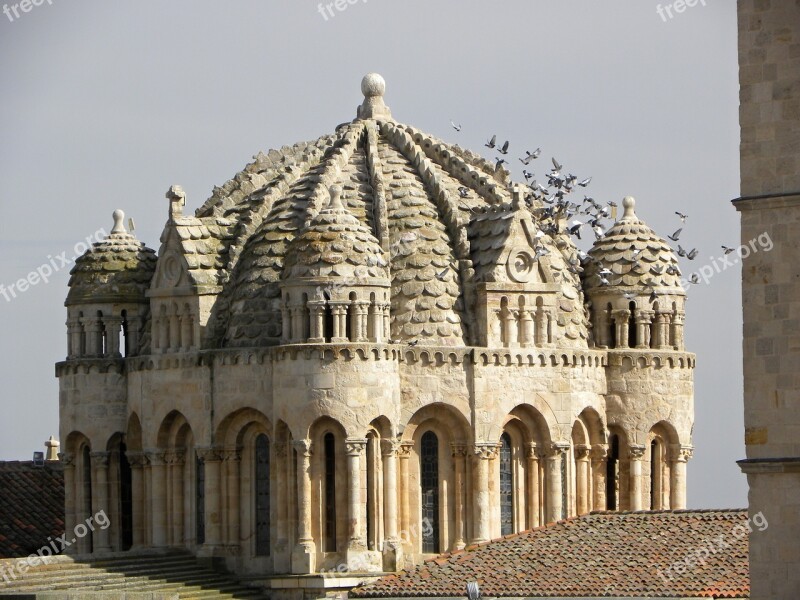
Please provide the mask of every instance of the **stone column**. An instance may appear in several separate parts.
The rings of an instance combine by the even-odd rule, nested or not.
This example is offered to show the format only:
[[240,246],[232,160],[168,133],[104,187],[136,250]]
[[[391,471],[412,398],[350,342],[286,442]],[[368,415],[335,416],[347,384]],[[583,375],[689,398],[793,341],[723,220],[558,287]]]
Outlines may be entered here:
[[608,348],[608,329],[609,325],[608,320],[608,314],[606,309],[600,308],[595,312],[595,339],[597,347],[604,348]]
[[168,512],[166,487],[167,487],[165,451],[161,450],[151,450],[147,452],[151,485],[149,486],[150,494],[151,544],[156,547],[167,547],[167,518]]
[[347,462],[348,502],[348,521],[349,525],[347,554],[349,565],[359,552],[363,552],[367,548],[364,525],[362,515],[364,507],[361,496],[361,475],[360,460],[366,447],[367,440],[359,438],[346,438],[345,443]]
[[[103,511],[109,517],[111,512],[109,504],[108,473],[108,468],[110,453],[101,451],[99,452],[91,452],[90,456],[92,468],[94,472],[94,484],[92,488],[92,496],[91,503],[92,509],[91,516]],[[98,553],[107,552],[111,552],[110,535],[110,527],[103,529],[97,526],[94,531],[93,542],[93,552]]]
[[169,505],[170,509],[169,516],[171,532],[171,546],[181,547],[185,544],[184,529],[184,486],[185,452],[182,450],[172,450],[165,453],[165,460],[168,466],[169,479],[170,485]]
[[[73,532],[78,519],[76,514],[77,510],[76,502],[77,498],[76,490],[77,484],[75,474],[75,456],[71,453],[59,453],[59,459],[63,467],[65,496],[65,532]],[[64,554],[76,554],[74,546],[64,549]]]
[[520,326],[520,342],[522,347],[529,347],[533,345],[534,341],[534,323],[531,315],[531,311],[523,308],[520,312],[519,328]]
[[384,520],[385,536],[388,541],[396,541],[398,537],[397,492],[397,456],[399,449],[399,444],[394,440],[386,439],[381,441],[381,446],[383,461],[383,484],[384,506]]
[[401,537],[401,542],[409,545],[406,550],[410,549],[410,515],[409,497],[411,492],[410,488],[409,461],[413,447],[413,442],[409,441],[405,441],[400,443],[398,450],[400,473],[400,524],[401,530],[405,533]]
[[553,308],[549,308],[547,312],[547,341],[548,345],[553,345],[556,341],[556,328],[558,317],[556,310]]
[[275,556],[275,572],[285,572],[290,570],[290,560],[287,560],[287,552],[289,544],[289,513],[288,500],[289,484],[287,458],[288,443],[284,442],[275,442],[272,446],[275,458],[275,469],[274,474],[276,505],[275,513],[277,520],[275,524],[277,540],[274,546]]
[[304,341],[303,338],[304,323],[303,322],[305,310],[303,304],[294,304],[289,307],[290,315],[290,343],[300,343]]
[[143,467],[147,462],[147,458],[145,454],[141,452],[126,451],[127,459],[131,468],[132,498],[131,508],[132,512],[132,549],[144,548],[145,542],[144,505],[145,500],[144,491]]
[[221,493],[221,463],[222,457],[218,448],[214,447],[197,448],[197,454],[204,463],[205,485],[205,518],[204,522],[205,534],[205,541],[201,550],[201,556],[213,556],[218,553],[222,542],[222,532]]
[[672,343],[675,350],[684,350],[684,333],[683,329],[684,325],[685,315],[680,312],[676,312],[672,318],[671,331]]
[[369,317],[372,331],[371,332],[370,341],[377,343],[384,343],[383,318],[383,312],[382,305],[376,302],[369,306]]
[[308,342],[313,343],[325,343],[324,332],[325,301],[309,301],[308,305],[310,313],[310,336]]
[[626,309],[612,311],[612,315],[614,319],[616,331],[616,348],[628,348],[629,328],[630,310]]
[[128,317],[127,321],[128,323],[126,333],[126,356],[130,356],[137,355],[139,351],[139,345],[140,339],[139,332],[141,325],[141,317]]
[[629,480],[630,502],[630,510],[635,511],[641,511],[643,506],[642,471],[642,462],[646,448],[644,445],[629,445]]
[[491,536],[490,525],[491,516],[490,509],[490,501],[489,478],[490,461],[498,455],[498,444],[483,442],[475,444],[473,450],[476,461],[476,479],[474,483],[473,498],[474,514],[473,538],[472,543],[479,543],[489,540]]
[[528,528],[534,528],[540,526],[539,495],[540,495],[539,474],[539,448],[535,442],[527,443],[526,452],[527,463],[526,470],[528,490],[526,503]]
[[590,493],[591,487],[589,467],[589,446],[581,445],[575,446],[576,466],[576,510],[578,515],[583,515],[589,512],[590,508]]
[[672,457],[670,491],[670,509],[675,510],[686,509],[686,469],[688,460],[693,456],[693,446],[675,445],[672,448]]
[[359,333],[358,342],[366,342],[370,341],[369,334],[369,320],[370,302],[368,301],[357,302],[357,310],[359,314],[359,322],[358,331]]
[[333,329],[331,341],[333,343],[344,343],[349,341],[346,329],[346,319],[348,303],[339,301],[335,302],[331,301],[330,303],[333,319]]
[[563,462],[570,447],[569,443],[560,443],[556,442],[551,445],[550,451],[546,458],[547,480],[547,495],[548,499],[546,509],[546,523],[552,523],[564,518],[563,507],[563,495],[564,489],[563,485],[562,468]]
[[160,353],[167,353],[169,350],[170,328],[170,323],[169,318],[166,314],[162,314],[157,321],[158,347]]
[[117,358],[121,357],[120,346],[120,335],[123,318],[119,317],[105,317],[106,337],[107,341],[106,356]]
[[606,480],[607,460],[608,450],[606,445],[601,444],[597,444],[592,447],[591,455],[592,473],[593,489],[592,510],[607,510],[606,487]]
[[503,320],[504,334],[504,346],[512,348],[518,347],[518,331],[515,313],[513,310],[506,308],[505,312],[502,316]]
[[72,317],[67,320],[68,336],[68,351],[67,358],[68,360],[80,357],[81,352],[80,345],[82,331],[83,331],[80,318],[76,317]]
[[191,351],[193,344],[193,316],[190,314],[184,314],[180,316],[181,336],[182,350],[185,352]]
[[467,448],[465,444],[457,443],[452,443],[452,456],[454,463],[454,490],[455,494],[454,511],[455,530],[454,533],[455,540],[453,544],[453,550],[460,550],[464,548],[466,539],[464,510],[466,502],[465,491],[465,464],[467,453]]
[[541,348],[546,345],[548,338],[548,319],[546,309],[543,307],[539,307],[536,312],[535,317],[535,346]]
[[239,448],[225,448],[222,453],[222,458],[224,462],[226,470],[226,505],[227,511],[226,526],[226,545],[237,555],[241,541],[239,516],[240,512],[240,473],[241,453]]
[[81,319],[81,323],[85,332],[86,345],[85,350],[85,356],[93,358],[101,356],[103,347],[102,340],[102,324],[97,317],[85,317]]
[[169,321],[169,352],[179,352],[181,348],[181,339],[180,318],[177,307],[175,307],[170,310]]
[[635,314],[635,319],[637,330],[636,338],[637,342],[636,349],[646,349],[650,347],[650,329],[652,320],[653,312],[646,310],[637,310]]
[[311,494],[310,461],[312,454],[312,445],[309,439],[292,441],[297,454],[297,489],[298,521],[297,542],[292,555],[292,574],[307,574],[315,571],[316,563],[316,550],[311,531]]
[[385,303],[381,305],[383,317],[383,335],[384,339],[388,341],[391,335],[391,316],[390,312],[391,304],[389,303]]
[[291,336],[291,314],[289,309],[284,302],[281,305],[281,315],[282,317],[281,322],[282,326],[281,333],[281,344],[285,344],[289,343]]

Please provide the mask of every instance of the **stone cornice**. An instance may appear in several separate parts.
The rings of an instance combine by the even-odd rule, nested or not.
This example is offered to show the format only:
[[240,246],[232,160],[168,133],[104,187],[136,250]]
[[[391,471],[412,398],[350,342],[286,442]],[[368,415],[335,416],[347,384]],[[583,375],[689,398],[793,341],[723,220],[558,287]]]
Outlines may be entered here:
[[736,461],[743,473],[748,474],[767,474],[790,473],[800,473],[800,457],[788,457],[784,458],[777,458],[745,459]]

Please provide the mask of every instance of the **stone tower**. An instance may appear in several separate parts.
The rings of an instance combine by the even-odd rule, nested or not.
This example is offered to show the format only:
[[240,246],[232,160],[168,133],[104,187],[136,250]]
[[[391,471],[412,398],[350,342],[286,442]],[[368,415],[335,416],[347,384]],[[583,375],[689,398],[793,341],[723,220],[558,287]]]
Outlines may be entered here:
[[754,531],[750,537],[751,596],[757,600],[796,599],[800,593],[800,444],[800,263],[800,47],[800,3],[771,0],[739,0],[738,9],[740,82],[741,168],[741,196],[733,202],[741,217],[741,245],[738,251],[743,260],[742,285],[744,323],[743,342],[745,435],[747,458],[739,463],[749,482],[749,506],[751,515],[762,512],[770,525],[763,531]]

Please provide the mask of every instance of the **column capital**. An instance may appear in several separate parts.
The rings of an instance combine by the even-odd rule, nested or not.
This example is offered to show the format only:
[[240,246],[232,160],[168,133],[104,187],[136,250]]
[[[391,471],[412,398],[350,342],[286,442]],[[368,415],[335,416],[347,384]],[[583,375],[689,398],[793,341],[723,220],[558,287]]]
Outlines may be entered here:
[[451,447],[452,457],[463,457],[467,456],[467,446],[465,443],[457,442],[451,442]]
[[585,459],[589,458],[591,447],[588,445],[576,445],[574,448],[576,459]]
[[631,312],[629,309],[616,309],[612,310],[611,314],[614,319],[624,319],[626,320],[630,318]]
[[629,445],[628,451],[628,455],[631,460],[636,461],[640,461],[644,456],[646,450],[646,446],[642,445],[635,445],[631,444],[633,445]]
[[562,457],[566,455],[570,448],[570,444],[566,442],[552,442],[546,457],[552,459]]
[[674,444],[671,447],[672,460],[678,462],[688,462],[693,456],[694,447],[689,445]]
[[596,461],[602,461],[607,459],[608,455],[608,446],[605,444],[594,444],[591,449],[591,458]]
[[181,465],[185,463],[185,450],[181,449],[175,449],[165,452],[165,462],[170,465]]
[[241,460],[241,448],[232,446],[224,447],[219,449],[220,456],[222,461],[229,462],[235,462]]
[[129,463],[132,468],[140,468],[144,466],[148,461],[147,457],[145,453],[140,451],[126,451],[125,455]]
[[197,447],[196,450],[197,457],[201,459],[205,463],[213,462],[217,462],[221,461],[220,448],[213,446],[207,447]]
[[312,447],[312,443],[310,439],[301,439],[299,440],[293,440],[292,445],[294,449],[298,454],[300,456],[311,457],[313,449]]
[[74,468],[75,455],[72,453],[66,452],[57,453],[59,460],[64,467],[65,468]]
[[347,456],[361,456],[365,449],[366,448],[367,440],[366,438],[346,438],[345,443],[345,448]]
[[407,459],[410,457],[412,449],[413,449],[414,443],[410,441],[402,441],[399,445],[399,449],[398,454],[400,458]]
[[542,457],[542,449],[541,445],[536,442],[528,442],[525,446],[526,458],[538,460]]
[[148,461],[151,466],[162,466],[166,464],[166,451],[161,449],[150,449],[145,451]]
[[635,313],[635,319],[637,323],[650,323],[655,313],[651,310],[643,309],[637,309]]
[[381,448],[381,452],[383,456],[395,456],[399,453],[400,447],[400,441],[393,439],[382,439],[380,443]]
[[492,442],[479,442],[474,444],[473,451],[474,455],[482,460],[489,460],[497,457],[499,449],[499,444]]
[[90,457],[93,465],[100,466],[108,466],[110,456],[110,452],[104,451],[95,451],[90,453]]

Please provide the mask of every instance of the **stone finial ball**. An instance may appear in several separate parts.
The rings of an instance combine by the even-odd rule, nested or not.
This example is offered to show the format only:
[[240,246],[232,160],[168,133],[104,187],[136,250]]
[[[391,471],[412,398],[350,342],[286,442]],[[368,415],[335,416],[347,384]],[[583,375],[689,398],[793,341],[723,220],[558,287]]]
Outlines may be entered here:
[[377,96],[384,96],[386,85],[384,78],[380,75],[376,73],[369,73],[363,77],[361,84],[361,90],[364,95],[368,97]]
[[112,216],[115,223],[122,223],[124,219],[125,215],[124,211],[120,209],[116,209],[115,211],[114,209]]
[[623,198],[622,204],[624,209],[631,209],[635,208],[635,198],[631,196],[627,196]]

